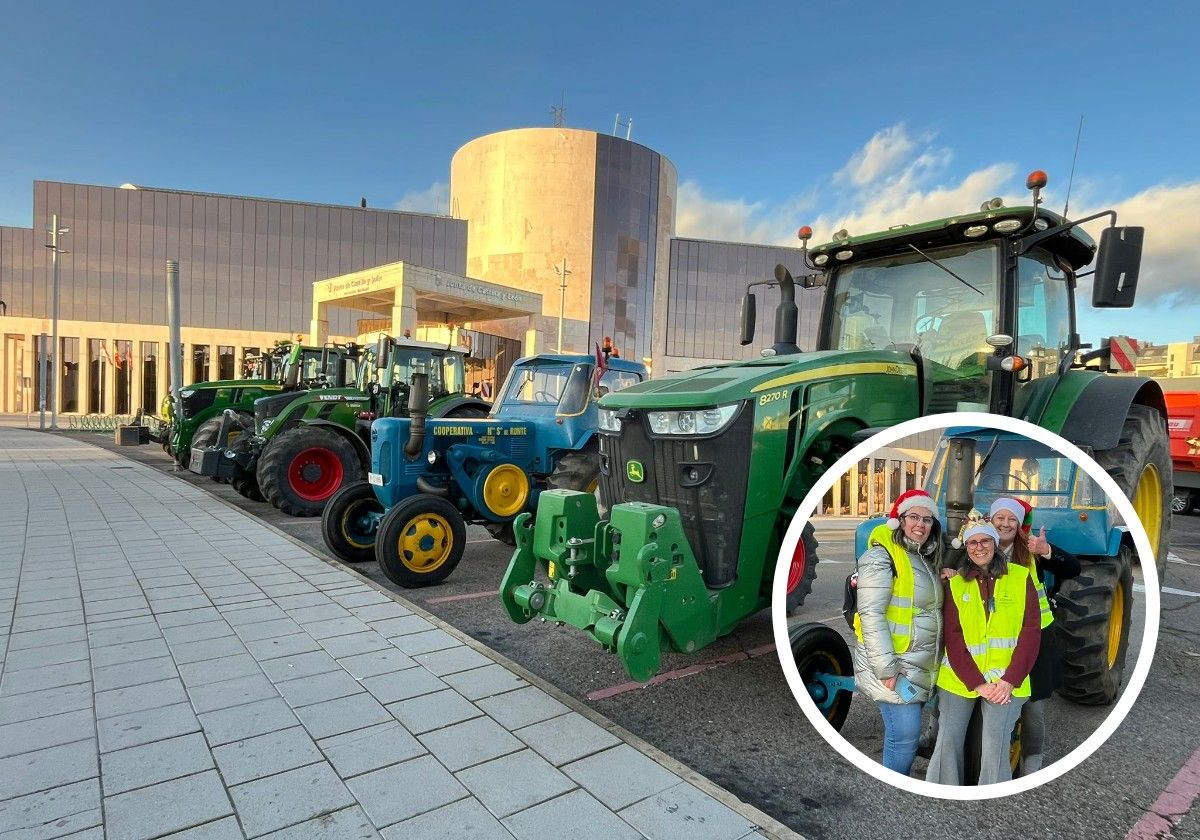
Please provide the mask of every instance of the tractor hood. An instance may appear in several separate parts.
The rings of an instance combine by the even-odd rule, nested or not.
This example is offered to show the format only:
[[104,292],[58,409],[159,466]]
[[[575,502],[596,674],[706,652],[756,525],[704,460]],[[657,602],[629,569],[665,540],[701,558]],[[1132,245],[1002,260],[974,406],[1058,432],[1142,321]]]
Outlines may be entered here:
[[599,404],[604,408],[675,408],[708,407],[746,399],[777,389],[820,379],[868,374],[911,374],[915,367],[912,357],[903,351],[821,351],[708,366],[651,380],[605,396]]

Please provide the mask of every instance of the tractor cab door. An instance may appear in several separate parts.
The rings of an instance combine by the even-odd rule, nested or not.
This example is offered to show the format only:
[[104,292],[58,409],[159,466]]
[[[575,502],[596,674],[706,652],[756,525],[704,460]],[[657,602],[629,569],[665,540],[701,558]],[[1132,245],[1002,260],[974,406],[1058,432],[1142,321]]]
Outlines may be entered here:
[[1064,358],[1070,353],[1073,293],[1065,273],[1055,265],[1049,254],[1038,249],[1018,259],[1016,335],[1015,353],[1029,361],[1028,375],[1016,379],[1013,415],[1022,416],[1034,389],[1044,387],[1047,379],[1056,378]]

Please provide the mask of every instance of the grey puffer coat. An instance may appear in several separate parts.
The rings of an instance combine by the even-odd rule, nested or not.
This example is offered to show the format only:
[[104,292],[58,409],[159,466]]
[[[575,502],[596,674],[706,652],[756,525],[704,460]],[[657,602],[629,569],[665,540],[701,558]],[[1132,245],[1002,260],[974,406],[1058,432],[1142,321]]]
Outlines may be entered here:
[[886,688],[880,681],[902,673],[920,690],[912,702],[923,702],[928,699],[934,686],[941,657],[943,588],[940,577],[936,551],[928,558],[912,550],[906,550],[913,568],[914,588],[914,610],[911,643],[908,650],[896,655],[885,613],[891,597],[893,579],[891,558],[886,548],[876,546],[867,550],[857,562],[857,602],[864,640],[857,644],[853,653],[857,692],[875,701],[899,704],[904,702],[897,693]]

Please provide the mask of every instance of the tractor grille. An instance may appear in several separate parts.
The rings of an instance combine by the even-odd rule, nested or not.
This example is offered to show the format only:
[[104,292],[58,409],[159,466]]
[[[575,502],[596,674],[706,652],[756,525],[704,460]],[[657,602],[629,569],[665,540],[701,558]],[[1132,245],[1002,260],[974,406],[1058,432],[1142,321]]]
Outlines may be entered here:
[[190,395],[181,397],[182,415],[184,419],[194,416],[201,411],[210,407],[216,399],[217,389],[212,388],[193,389]]
[[[607,504],[635,501],[674,507],[679,511],[687,537],[709,589],[729,587],[736,579],[755,411],[744,405],[733,424],[716,437],[698,439],[690,438],[652,437],[647,434],[643,411],[631,411],[624,421],[620,435],[600,434],[601,470],[601,496]],[[632,460],[641,461],[646,480],[635,483],[628,478],[627,465]]]

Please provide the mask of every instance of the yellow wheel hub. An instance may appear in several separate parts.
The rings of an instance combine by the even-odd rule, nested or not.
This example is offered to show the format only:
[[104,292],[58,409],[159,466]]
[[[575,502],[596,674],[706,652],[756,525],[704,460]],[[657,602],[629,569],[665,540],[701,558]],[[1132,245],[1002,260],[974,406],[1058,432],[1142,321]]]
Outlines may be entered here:
[[450,556],[453,544],[453,534],[449,523],[441,514],[419,514],[412,518],[405,526],[398,541],[398,553],[402,564],[410,570],[419,573],[429,573],[440,567]]
[[1112,604],[1109,615],[1107,643],[1107,664],[1109,669],[1115,668],[1123,634],[1124,625],[1125,589],[1119,580],[1113,592]]
[[1153,464],[1147,464],[1139,480],[1132,500],[1135,511],[1146,532],[1152,548],[1157,558],[1159,551],[1162,529],[1163,487],[1159,472]]
[[492,469],[485,479],[482,490],[483,501],[490,512],[499,517],[512,517],[523,510],[529,497],[530,488],[528,478],[524,471],[511,464],[502,464]]

